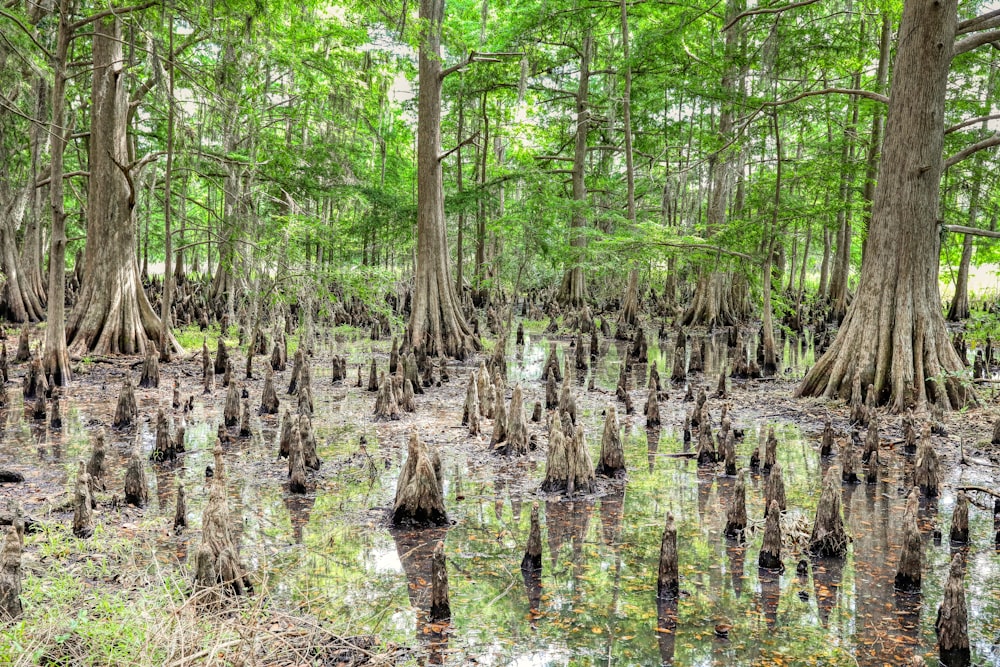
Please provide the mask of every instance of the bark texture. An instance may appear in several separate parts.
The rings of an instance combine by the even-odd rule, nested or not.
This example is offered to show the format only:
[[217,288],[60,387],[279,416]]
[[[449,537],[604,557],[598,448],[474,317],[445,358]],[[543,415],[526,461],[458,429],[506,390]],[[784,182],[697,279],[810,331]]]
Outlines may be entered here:
[[419,349],[429,356],[448,356],[461,359],[481,347],[466,320],[450,274],[448,245],[444,212],[442,163],[439,156],[441,152],[441,34],[445,0],[419,0],[419,18],[425,25],[419,51],[419,66],[417,174],[417,245],[413,303],[408,326],[409,347]]
[[[76,354],[144,354],[148,342],[161,340],[161,321],[151,306],[142,287],[136,254],[136,224],[135,220],[136,192],[127,144],[126,122],[129,106],[121,25],[116,16],[94,22],[93,53],[93,109],[91,113],[87,239],[83,276],[80,294],[66,325],[66,337],[69,351]],[[180,349],[170,335],[169,343]]]
[[939,236],[936,228],[941,181],[946,91],[956,27],[956,1],[907,0],[903,7],[879,178],[874,195],[867,243],[857,294],[831,347],[809,372],[797,390],[797,395],[836,397],[850,401],[856,376],[863,387],[873,384],[878,404],[889,404],[895,412],[929,401],[951,410],[974,400],[957,375],[964,368],[947,335],[938,286]]

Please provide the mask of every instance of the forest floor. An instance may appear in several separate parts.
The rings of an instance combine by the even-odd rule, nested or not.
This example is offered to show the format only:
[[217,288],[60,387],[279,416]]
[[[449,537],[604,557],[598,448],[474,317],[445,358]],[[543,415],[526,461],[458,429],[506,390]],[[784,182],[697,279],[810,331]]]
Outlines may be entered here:
[[[389,341],[371,341],[358,330],[338,329],[321,334],[311,361],[315,407],[313,420],[323,464],[303,497],[287,493],[287,466],[276,455],[281,414],[298,402],[285,392],[292,368],[274,375],[282,408],[277,415],[256,415],[267,357],[255,357],[254,379],[244,379],[245,355],[232,349],[233,377],[248,389],[253,418],[250,438],[233,437],[225,448],[230,510],[257,596],[209,614],[189,602],[192,574],[188,561],[200,542],[200,518],[207,496],[205,474],[226,397],[220,375],[213,393],[203,394],[200,353],[162,365],[160,389],[137,389],[141,424],[129,432],[109,429],[124,375],[139,376],[139,359],[89,359],[76,363],[76,377],[62,397],[63,429],[34,421],[15,390],[8,409],[1,411],[0,467],[24,473],[25,483],[0,486],[0,505],[17,500],[42,529],[28,536],[23,560],[25,620],[0,632],[0,663],[23,664],[275,664],[571,664],[616,663],[796,664],[807,654],[826,664],[882,665],[889,655],[933,654],[933,620],[950,551],[933,543],[934,530],[946,530],[959,484],[998,489],[1000,451],[988,443],[999,410],[988,390],[981,392],[982,408],[945,415],[946,434],[932,436],[944,470],[945,489],[939,501],[922,505],[927,586],[922,601],[900,600],[890,589],[900,542],[898,517],[912,477],[913,458],[901,455],[901,417],[881,414],[883,476],[877,488],[844,486],[845,519],[855,540],[846,567],[812,561],[812,578],[796,571],[826,465],[816,453],[825,417],[849,441],[848,409],[838,403],[790,398],[813,352],[797,339],[785,344],[785,372],[772,379],[729,382],[729,418],[746,433],[737,450],[743,468],[762,431],[775,425],[789,499],[784,576],[774,582],[743,562],[755,558],[759,530],[745,546],[728,543],[720,534],[733,483],[716,469],[698,469],[680,432],[691,403],[684,401],[685,387],[669,383],[673,341],[652,342],[649,353],[670,396],[659,405],[663,428],[645,429],[647,365],[634,365],[633,416],[617,404],[629,470],[628,481],[601,480],[596,493],[572,499],[538,492],[545,465],[546,422],[527,425],[539,448],[513,460],[491,453],[492,420],[483,420],[482,435],[472,437],[460,423],[468,376],[485,357],[447,364],[450,381],[416,396],[416,410],[397,421],[373,422],[374,394],[355,386],[360,367],[365,385],[372,356],[380,370],[387,367]],[[386,518],[411,431],[442,456],[450,528],[426,531],[390,531]],[[976,492],[969,587],[974,655],[998,657],[1000,561],[993,544],[991,498]],[[598,362],[575,378],[575,395],[592,460],[597,460],[605,406],[615,401],[614,389],[627,342],[602,339]],[[153,446],[157,408],[187,427],[187,451],[176,464],[148,463],[151,502],[141,509],[121,504],[124,463],[136,443],[147,459]],[[112,479],[98,499],[96,535],[86,541],[72,537],[70,496],[75,470],[98,429],[106,430]],[[656,561],[665,512],[678,516],[684,595],[677,628],[664,627],[663,610],[654,605]],[[541,335],[538,323],[528,323],[528,345],[509,348],[507,384],[524,386],[526,415],[545,394],[540,372],[551,340],[571,359],[571,337]],[[430,552],[443,539],[451,571],[452,623],[429,623]],[[542,504],[548,558],[540,582],[518,573],[532,502]],[[705,388],[716,425],[723,400],[714,398],[719,368],[731,354],[724,343],[708,338],[704,374],[692,374],[693,389]],[[172,522],[178,483],[187,489],[189,528],[176,534]],[[753,475],[748,486],[748,509],[755,528],[761,524],[763,482]],[[332,354],[348,355],[348,380],[330,383]],[[183,398],[194,395],[194,410],[187,414],[170,406],[175,378]],[[18,386],[26,365],[11,365],[10,386]],[[735,626],[725,642],[713,636],[712,626]]]

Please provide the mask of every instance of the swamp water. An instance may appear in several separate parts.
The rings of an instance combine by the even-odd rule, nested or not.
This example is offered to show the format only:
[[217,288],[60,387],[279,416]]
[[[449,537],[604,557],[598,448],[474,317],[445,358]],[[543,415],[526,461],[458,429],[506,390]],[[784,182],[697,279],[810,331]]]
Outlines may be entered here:
[[[797,574],[798,548],[786,540],[783,575],[758,570],[764,477],[748,474],[748,512],[753,530],[746,546],[729,542],[721,535],[735,480],[696,467],[679,435],[685,411],[684,390],[667,383],[673,344],[649,348],[650,362],[657,363],[671,398],[660,405],[663,429],[647,432],[643,415],[620,415],[628,470],[627,482],[602,483],[602,494],[568,500],[535,492],[544,474],[545,436],[541,425],[528,424],[541,446],[524,459],[508,461],[489,454],[490,421],[477,440],[458,424],[471,365],[449,364],[450,383],[416,398],[417,412],[385,425],[371,422],[374,394],[352,387],[359,362],[367,379],[371,342],[333,342],[338,353],[349,353],[349,382],[330,386],[328,343],[312,361],[316,435],[323,464],[313,494],[293,497],[286,492],[286,463],[274,461],[280,416],[254,417],[253,436],[226,450],[231,514],[243,524],[237,528],[244,562],[274,600],[335,622],[345,634],[371,633],[412,648],[414,663],[456,665],[899,665],[917,651],[936,664],[934,622],[952,549],[932,542],[932,525],[947,533],[954,496],[949,486],[937,503],[921,505],[920,523],[925,547],[922,597],[894,594],[893,579],[901,542],[900,522],[913,460],[883,448],[883,476],[879,485],[844,486],[844,517],[853,542],[845,561],[812,560]],[[195,393],[195,412],[187,417],[188,451],[176,465],[150,465],[151,502],[144,515],[163,519],[155,547],[162,567],[185,567],[199,542],[200,516],[208,495],[204,475],[226,391],[218,387],[210,402],[200,394],[200,376],[180,373],[183,395]],[[747,384],[731,381],[731,422],[747,434],[738,444],[740,466],[745,466],[760,428],[776,425],[789,509],[782,526],[808,536],[825,467],[817,455],[822,413],[801,424],[779,408],[792,386],[782,380]],[[19,465],[37,486],[69,486],[69,475],[87,452],[96,420],[109,424],[120,380],[106,382],[106,395],[63,401],[64,430],[53,434],[25,419],[18,405],[8,411],[0,463]],[[441,452],[450,529],[395,531],[384,526],[410,430]],[[973,506],[966,585],[974,663],[1000,665],[1000,557],[994,549],[991,515]],[[596,392],[586,392],[585,373],[579,372],[576,397],[592,458],[596,461],[605,406],[612,401],[625,343],[607,343],[595,370]],[[677,522],[682,597],[674,605],[656,604],[655,591],[660,539],[667,511]],[[510,349],[508,380],[525,385],[525,411],[545,394],[539,378],[549,341],[532,335],[524,350]],[[441,539],[448,558],[452,623],[429,623],[431,553]],[[533,501],[540,505],[544,566],[539,576],[520,571]],[[142,416],[154,417],[158,398],[167,406],[175,366],[165,365],[160,392],[137,390]],[[177,538],[169,533],[177,479],[186,484],[190,528]],[[708,347],[705,375],[695,376],[712,393],[726,346],[721,338]],[[119,484],[131,436],[109,433],[109,459]],[[797,377],[813,353],[791,343],[785,349],[785,363]],[[646,365],[634,366],[636,412],[645,401]],[[142,422],[138,435],[147,456],[153,446],[152,423]],[[275,376],[284,413],[288,370]],[[100,509],[97,521],[120,523],[113,510]],[[258,404],[262,379],[250,385],[251,406]],[[387,342],[377,343],[379,368],[385,368]],[[709,398],[717,428],[720,400]],[[945,482],[954,484],[961,472],[952,471]],[[560,355],[572,351],[560,338]]]

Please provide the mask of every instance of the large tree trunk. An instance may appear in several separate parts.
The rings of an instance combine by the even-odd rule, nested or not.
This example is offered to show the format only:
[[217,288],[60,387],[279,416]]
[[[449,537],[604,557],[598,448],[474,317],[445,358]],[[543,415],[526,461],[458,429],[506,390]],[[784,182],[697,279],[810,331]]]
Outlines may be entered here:
[[90,141],[87,242],[81,291],[66,328],[69,349],[75,354],[144,354],[147,341],[160,341],[161,322],[154,312],[142,287],[136,255],[135,189],[130,171],[126,137],[126,115],[129,107],[125,82],[120,20],[109,18],[95,22],[93,41],[93,98]]
[[478,339],[474,337],[461,309],[450,273],[448,248],[443,203],[443,178],[440,158],[441,74],[440,37],[445,0],[420,0],[419,18],[428,24],[419,54],[418,137],[418,193],[417,248],[413,304],[409,322],[409,344],[429,355],[445,355],[461,359],[480,347]]
[[53,59],[54,80],[52,98],[52,122],[50,126],[51,181],[50,186],[50,200],[52,216],[49,258],[49,297],[43,362],[45,371],[56,385],[66,385],[72,379],[68,356],[65,320],[65,254],[66,246],[65,223],[66,216],[63,198],[63,161],[67,140],[65,129],[65,92],[67,59],[71,37],[69,0],[60,0],[58,12],[57,44]]
[[[700,273],[692,301],[683,318],[684,325],[726,326],[736,324],[747,315],[743,308],[745,300],[740,298],[731,273],[704,269]],[[727,207],[736,171],[735,164],[739,160],[729,149],[723,148],[713,156],[710,162],[712,187],[706,214],[706,238],[709,238],[725,224]],[[720,145],[725,146],[733,133],[734,102],[739,97],[737,58],[740,40],[738,27],[732,26],[725,32],[724,69],[721,85],[724,102],[721,106],[717,133]],[[742,0],[728,0],[725,14],[727,21],[739,14],[745,4]]]
[[583,251],[587,244],[586,236],[582,230],[586,225],[587,219],[584,211],[587,195],[585,176],[587,149],[587,138],[590,116],[588,105],[592,36],[588,26],[581,48],[580,72],[576,97],[576,130],[572,177],[572,190],[574,206],[570,227],[570,248],[571,252],[570,265],[564,274],[557,299],[562,303],[575,307],[582,306],[587,297],[585,277],[581,264]]
[[938,280],[939,242],[937,219],[940,182],[943,164],[944,104],[956,27],[956,0],[906,0],[899,29],[899,40],[887,117],[880,175],[874,195],[867,252],[862,267],[858,291],[835,341],[798,387],[797,395],[821,395],[853,401],[852,387],[874,386],[877,403],[889,403],[896,412],[928,400],[949,409],[961,406],[974,399],[957,376],[964,368],[948,337],[940,307]]
[[15,322],[39,321],[44,315],[44,308],[25,280],[16,246],[16,233],[25,214],[29,200],[34,194],[34,183],[32,179],[26,186],[15,192],[0,184],[0,265],[4,281],[0,296],[0,310],[5,318]]

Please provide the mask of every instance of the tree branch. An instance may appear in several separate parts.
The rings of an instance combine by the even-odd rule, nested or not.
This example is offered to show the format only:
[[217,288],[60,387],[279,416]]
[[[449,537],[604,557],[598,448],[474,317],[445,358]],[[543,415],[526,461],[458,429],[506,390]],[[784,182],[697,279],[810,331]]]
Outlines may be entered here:
[[[88,171],[75,171],[71,172],[65,173],[62,176],[63,179],[73,178],[79,176],[88,176],[89,178],[90,172]],[[51,183],[51,177],[50,177],[43,180],[35,182],[35,187],[37,188],[42,187]]]
[[976,31],[990,29],[1000,26],[1000,8],[958,23],[956,31],[956,35],[960,35]]
[[980,46],[1000,40],[1000,30],[992,30],[972,35],[963,39],[956,41],[954,46],[953,57],[972,50]]
[[84,18],[68,26],[68,32],[71,34],[84,26],[112,15],[120,15],[143,10],[158,4],[156,0],[149,0],[141,4],[130,7],[118,8],[112,8],[105,10]]
[[945,131],[946,135],[965,128],[966,127],[980,123],[987,122],[993,120],[1000,119],[1000,114],[994,114],[992,115],[982,116],[970,119],[949,127]]
[[762,106],[769,107],[775,107],[795,102],[804,98],[820,95],[831,94],[840,94],[855,95],[875,101],[888,104],[889,100],[888,96],[866,90],[858,89],[834,88],[825,88],[825,89],[801,93],[789,99],[770,102],[765,102]]
[[958,163],[976,152],[1000,145],[1000,131],[990,137],[967,147],[961,151],[950,157],[945,160],[944,165],[946,169]]
[[954,233],[959,233],[973,236],[977,236],[991,238],[1000,238],[1000,232],[980,229],[972,227],[957,225],[945,225],[940,225],[943,230]]
[[512,52],[500,52],[478,53],[472,50],[466,59],[452,66],[443,69],[439,75],[439,80],[443,80],[446,76],[462,69],[474,62],[501,62],[503,58],[512,57],[516,56],[521,57],[524,53]]
[[720,32],[727,32],[731,27],[744,18],[755,15],[770,14],[775,14],[782,13],[789,10],[813,4],[820,0],[802,0],[802,1],[778,7],[766,8],[762,8],[746,11],[739,14],[724,25]]
[[3,16],[13,21],[25,34],[32,42],[46,57],[50,62],[53,58],[53,54],[42,45],[31,31],[15,16],[1,9],[0,10],[0,16]]
[[480,133],[477,131],[471,136],[467,138],[457,145],[443,154],[439,155],[438,160],[440,162],[444,160],[452,154],[467,145],[474,142],[478,138]]

